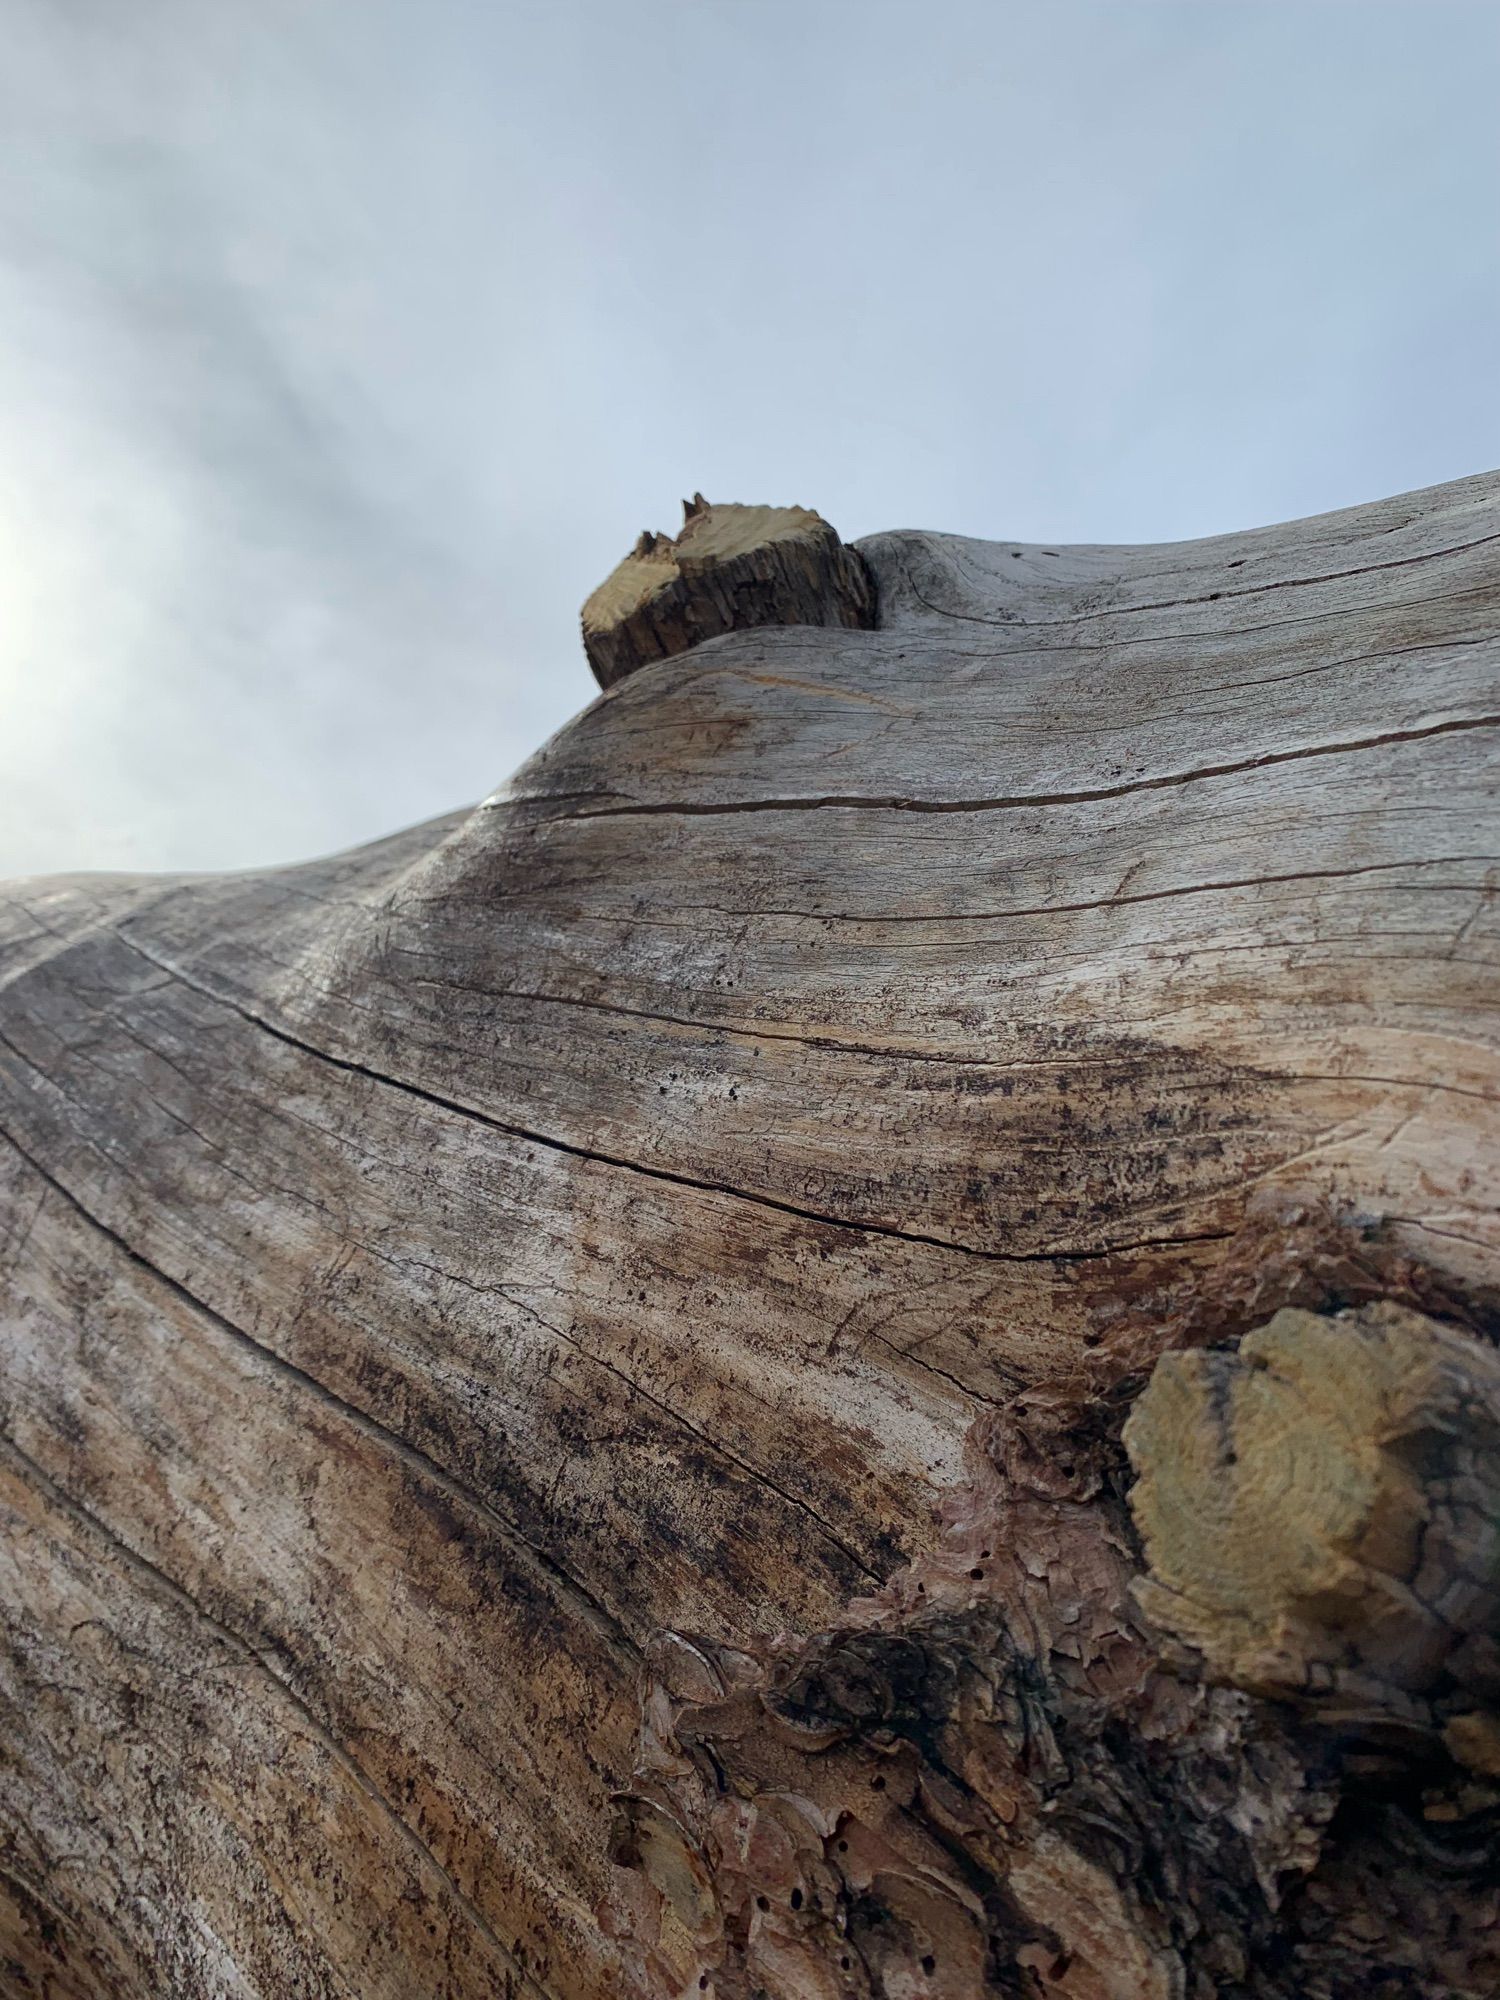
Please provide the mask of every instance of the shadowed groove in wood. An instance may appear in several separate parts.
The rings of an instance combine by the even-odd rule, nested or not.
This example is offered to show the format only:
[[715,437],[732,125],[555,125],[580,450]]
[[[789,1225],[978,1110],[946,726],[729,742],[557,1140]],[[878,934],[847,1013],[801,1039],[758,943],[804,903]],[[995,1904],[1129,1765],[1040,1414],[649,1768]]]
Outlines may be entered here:
[[350,1061],[307,1042],[262,1016],[253,1014],[223,994],[195,984],[182,970],[168,966],[123,930],[120,939],[183,984],[233,1008],[256,1027],[279,1040],[334,1067],[346,1069],[527,1142],[666,1183],[704,1190],[774,1209],[805,1220],[875,1236],[888,1236],[1004,1263],[1069,1263],[1108,1257],[1135,1250],[1173,1247],[1177,1244],[1218,1240],[1223,1232],[1148,1239],[1101,1248],[1061,1247],[1033,1253],[1009,1253],[801,1207],[722,1182],[701,1180],[636,1161],[585,1148],[535,1130],[509,1125],[458,1099],[444,1097],[404,1079]]
[[1423,728],[1262,755],[1254,758],[1088,790],[942,800],[851,794],[735,800],[713,805],[680,803],[629,803],[572,815],[576,819],[661,815],[688,816],[837,809],[885,810],[918,813],[975,813],[1098,802],[1135,793],[1186,785],[1309,759],[1351,754],[1472,730],[1500,728],[1500,715],[1488,714],[1480,717],[1452,719]]
[[617,1617],[540,1547],[526,1540],[487,1499],[463,1486],[424,1452],[278,1354],[217,1312],[160,1269],[85,1206],[63,1183],[50,1173],[6,1130],[0,1127],[0,1142],[9,1147],[51,1192],[157,1284],[255,1355],[258,1363],[333,1408],[412,1469],[433,1482],[465,1508],[481,1515],[521,1553],[545,1572],[551,1585],[568,1592],[608,1644],[632,1655],[639,1649]]

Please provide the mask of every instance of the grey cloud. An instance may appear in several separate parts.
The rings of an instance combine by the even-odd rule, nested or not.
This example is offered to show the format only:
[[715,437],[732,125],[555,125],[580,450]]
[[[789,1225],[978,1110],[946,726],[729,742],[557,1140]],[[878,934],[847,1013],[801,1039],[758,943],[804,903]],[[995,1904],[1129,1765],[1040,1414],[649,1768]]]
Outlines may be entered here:
[[1499,460],[1496,78],[1500,12],[1479,4],[1007,5],[995,0],[666,0],[649,10],[581,0],[525,8],[482,0],[10,1],[0,120],[0,874],[77,867],[214,867],[276,862],[354,842],[483,794],[591,694],[573,628],[577,604],[644,525],[670,526],[680,492],[814,503],[850,536],[900,524],[1077,540],[1161,539],[1288,517],[1471,471]]

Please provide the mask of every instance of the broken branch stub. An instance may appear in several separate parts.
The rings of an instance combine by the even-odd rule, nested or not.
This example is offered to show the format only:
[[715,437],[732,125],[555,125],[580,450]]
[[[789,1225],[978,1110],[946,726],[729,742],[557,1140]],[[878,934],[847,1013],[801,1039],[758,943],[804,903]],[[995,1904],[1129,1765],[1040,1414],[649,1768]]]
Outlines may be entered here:
[[700,642],[736,630],[772,625],[868,628],[876,624],[875,590],[865,562],[815,510],[709,503],[697,494],[684,503],[684,525],[677,539],[644,531],[633,549],[583,605],[581,624],[586,655],[600,687],[609,687],[649,662],[681,653]]
[[[1427,1720],[1433,1695],[1447,1713],[1494,1698],[1492,1634],[1500,1608],[1500,1356],[1476,1340],[1404,1307],[1382,1302],[1331,1317],[1285,1308],[1231,1352],[1179,1351],[1162,1356],[1125,1426],[1124,1441],[1138,1479],[1129,1500],[1150,1567],[1135,1593],[1152,1622],[1201,1652],[1211,1676],[1266,1696],[1302,1698],[1342,1715]],[[1461,1759],[1472,1718],[1448,1732]]]

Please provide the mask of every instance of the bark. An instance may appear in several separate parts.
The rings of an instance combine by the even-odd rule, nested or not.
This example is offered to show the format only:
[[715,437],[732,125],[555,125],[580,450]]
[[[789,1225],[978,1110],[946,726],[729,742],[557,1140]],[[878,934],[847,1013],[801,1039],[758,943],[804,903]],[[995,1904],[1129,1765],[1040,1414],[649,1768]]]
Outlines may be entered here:
[[19,1996],[350,1996],[1061,1996],[1066,1999],[1492,1994],[1500,1983],[1500,1788],[1497,940],[1500,478],[1486,477],[1271,530],[1164,547],[1057,549],[902,532],[860,542],[879,623],[761,621],[633,670],[485,804],[338,859],[255,877],[58,880],[11,887],[0,932],[0,1569],[0,1985]]

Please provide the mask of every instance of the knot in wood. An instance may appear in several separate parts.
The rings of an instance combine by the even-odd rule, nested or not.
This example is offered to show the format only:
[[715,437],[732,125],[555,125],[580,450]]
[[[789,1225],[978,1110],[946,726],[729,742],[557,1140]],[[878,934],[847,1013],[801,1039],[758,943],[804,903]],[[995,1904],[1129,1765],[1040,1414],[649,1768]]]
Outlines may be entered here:
[[1414,1698],[1463,1682],[1466,1655],[1493,1630],[1500,1601],[1500,1359],[1480,1342],[1406,1308],[1380,1303],[1329,1317],[1286,1308],[1230,1352],[1186,1351],[1163,1355],[1125,1426],[1124,1440],[1138,1480],[1129,1499],[1150,1568],[1135,1593],[1151,1621],[1201,1652],[1211,1676],[1266,1695],[1303,1697],[1344,1712],[1411,1713]]

